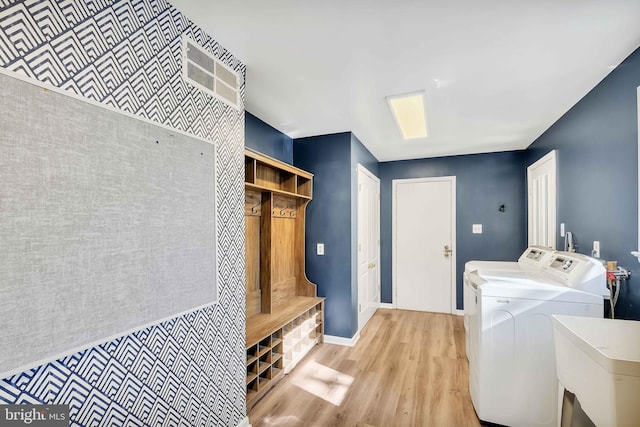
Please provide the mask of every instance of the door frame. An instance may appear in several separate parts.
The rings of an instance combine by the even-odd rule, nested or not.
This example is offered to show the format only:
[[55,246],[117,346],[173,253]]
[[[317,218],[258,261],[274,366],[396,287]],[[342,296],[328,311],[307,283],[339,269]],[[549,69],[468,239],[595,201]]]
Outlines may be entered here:
[[[375,183],[377,187],[377,216],[376,214],[377,222],[374,228],[377,232],[377,246],[376,244],[378,264],[376,282],[377,280],[378,308],[381,303],[381,290],[380,257],[380,179],[361,164],[358,163],[356,168],[357,172],[357,181],[358,195],[357,206],[360,207],[360,198],[362,193],[359,191],[361,183],[360,180],[361,173],[372,179]],[[356,272],[356,277],[358,294],[357,299],[358,308],[357,312],[358,316],[358,329],[359,331],[366,326],[366,323],[360,327],[361,319],[361,312],[359,308],[361,303],[360,296],[360,275],[358,270],[360,263],[360,258],[364,252],[360,250],[360,243],[359,226],[361,219],[361,213],[358,208],[357,214],[356,239],[357,249]]]
[[440,177],[417,178],[409,179],[396,179],[392,180],[392,291],[393,307],[397,309],[397,226],[396,222],[397,196],[397,185],[404,183],[415,183],[445,181],[451,182],[451,221],[452,227],[451,234],[452,240],[451,244],[453,249],[451,256],[451,281],[450,285],[451,291],[451,314],[458,314],[456,299],[457,295],[456,285],[457,286],[456,266],[457,260],[456,209],[456,176],[442,176]]
[[534,208],[532,188],[532,182],[531,175],[533,171],[548,163],[552,163],[553,167],[553,173],[550,177],[549,184],[549,192],[547,212],[548,223],[547,238],[552,248],[556,250],[557,234],[557,159],[556,150],[553,150],[548,153],[527,167],[527,245],[540,244],[532,241],[532,237],[534,229],[533,225],[534,217]]
[[[638,139],[638,165],[640,165],[640,85],[637,88],[637,117]],[[638,246],[637,250],[640,251],[640,166],[638,169],[638,230]],[[640,256],[634,254],[638,258],[640,262]]]

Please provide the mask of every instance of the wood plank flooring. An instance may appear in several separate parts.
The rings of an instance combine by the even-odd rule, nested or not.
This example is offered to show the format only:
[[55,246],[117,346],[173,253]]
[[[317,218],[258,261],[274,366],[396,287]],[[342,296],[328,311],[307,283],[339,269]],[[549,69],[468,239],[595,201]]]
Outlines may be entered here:
[[481,425],[474,411],[468,390],[468,364],[465,353],[463,319],[459,316],[398,310],[379,309],[363,330],[355,347],[320,344],[288,375],[251,409],[248,416],[253,427],[284,426],[342,426],[375,427],[401,426],[472,427]]

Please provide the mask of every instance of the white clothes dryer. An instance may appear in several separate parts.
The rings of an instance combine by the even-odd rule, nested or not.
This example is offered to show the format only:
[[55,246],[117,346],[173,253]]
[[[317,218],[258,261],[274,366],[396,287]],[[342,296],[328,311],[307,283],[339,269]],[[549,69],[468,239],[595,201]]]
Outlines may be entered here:
[[531,246],[524,251],[517,261],[483,261],[473,260],[465,263],[465,270],[463,276],[463,303],[464,317],[465,339],[468,360],[469,338],[469,316],[474,304],[474,293],[470,286],[468,275],[472,272],[477,272],[482,275],[490,275],[495,272],[504,272],[508,271],[514,273],[539,270],[541,265],[543,265],[556,250],[547,247],[537,246]]
[[553,252],[543,263],[528,271],[474,271],[466,274],[470,288],[473,292],[473,304],[469,309],[469,346],[467,350],[469,361],[469,384],[472,401],[478,416],[482,421],[517,427],[555,427],[557,418],[557,383],[551,314],[567,314],[581,316],[602,317],[604,308],[603,295],[607,292],[604,268],[601,263],[583,255],[560,252]]

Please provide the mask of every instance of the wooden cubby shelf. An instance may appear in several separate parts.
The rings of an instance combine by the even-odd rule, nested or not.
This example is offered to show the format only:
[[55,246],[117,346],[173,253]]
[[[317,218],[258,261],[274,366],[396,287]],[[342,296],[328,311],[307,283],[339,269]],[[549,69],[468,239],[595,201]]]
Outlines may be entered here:
[[312,195],[312,174],[254,151],[245,150],[245,188],[278,194],[289,195],[305,199],[311,199]]
[[324,340],[324,298],[317,297],[316,286],[306,278],[304,260],[304,234],[306,205],[312,200],[313,182],[312,174],[251,150],[245,150],[245,189],[246,297],[247,405],[248,409],[287,373],[317,344]]
[[[262,353],[259,357],[248,357],[247,368],[247,402],[250,407],[271,388],[282,375],[291,371],[302,358],[317,344],[323,341],[323,298],[307,297],[292,297],[290,306],[279,306],[270,314],[258,314],[249,319],[247,323],[247,354]],[[269,347],[263,348],[261,344],[269,342]]]

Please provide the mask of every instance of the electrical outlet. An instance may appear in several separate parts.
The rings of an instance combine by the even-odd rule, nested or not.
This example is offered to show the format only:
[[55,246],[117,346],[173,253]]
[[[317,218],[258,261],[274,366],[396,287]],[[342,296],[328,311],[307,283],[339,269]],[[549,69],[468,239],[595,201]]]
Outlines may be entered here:
[[472,227],[472,233],[475,234],[482,234],[482,224],[473,224]]
[[593,247],[592,256],[596,258],[600,258],[600,242],[598,241],[593,241]]
[[325,253],[324,244],[322,243],[318,243],[317,246],[317,255],[324,255]]

